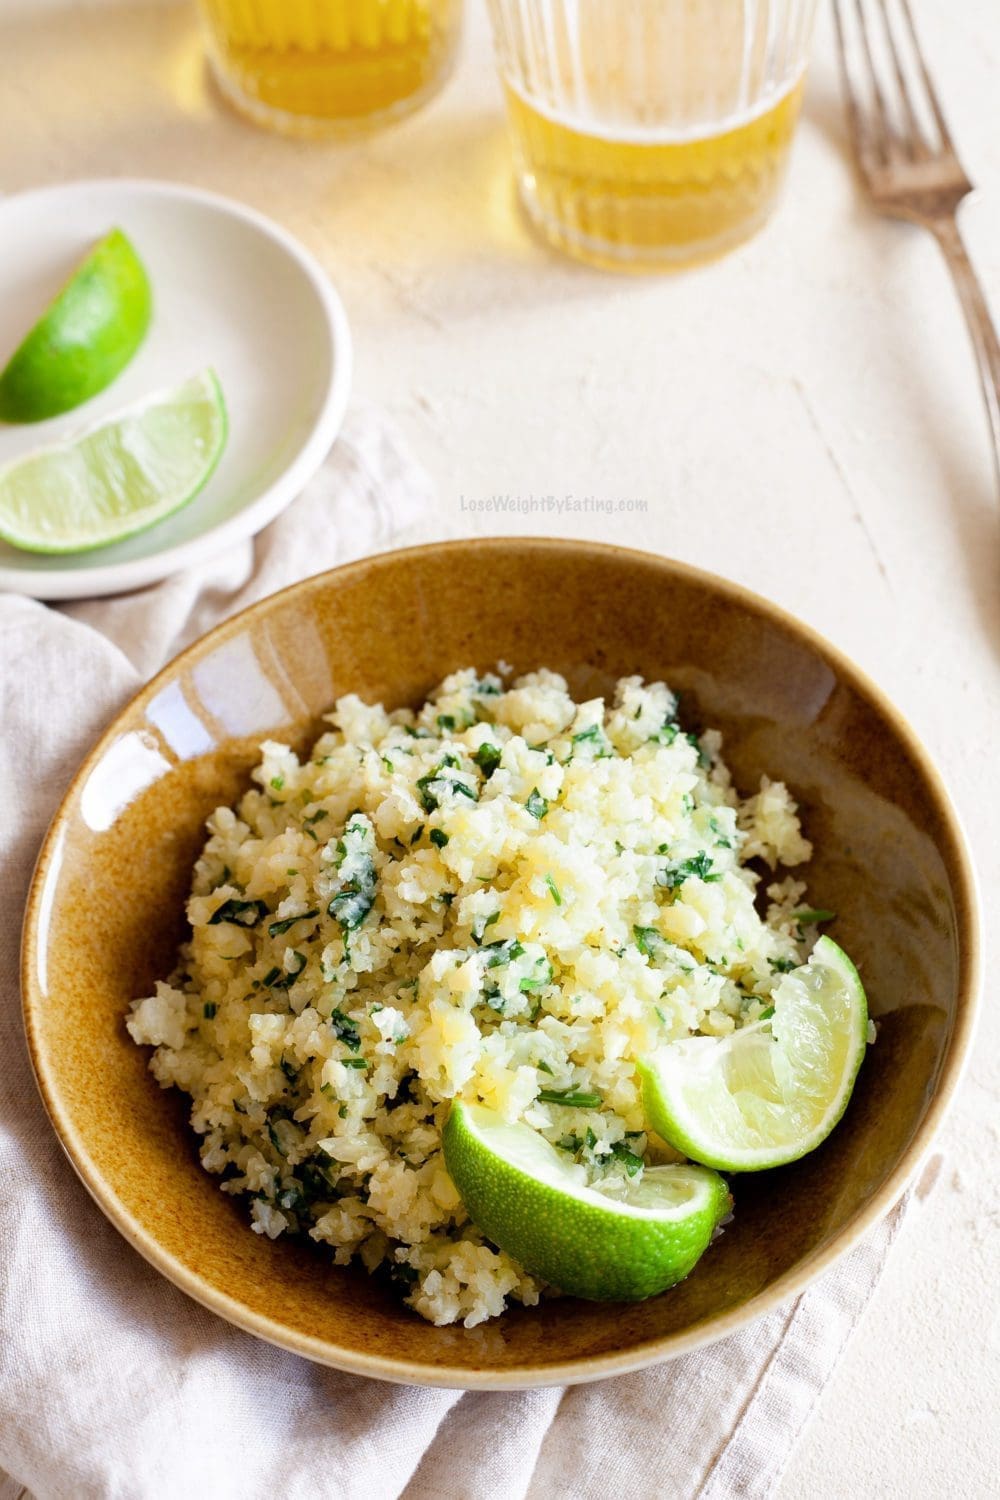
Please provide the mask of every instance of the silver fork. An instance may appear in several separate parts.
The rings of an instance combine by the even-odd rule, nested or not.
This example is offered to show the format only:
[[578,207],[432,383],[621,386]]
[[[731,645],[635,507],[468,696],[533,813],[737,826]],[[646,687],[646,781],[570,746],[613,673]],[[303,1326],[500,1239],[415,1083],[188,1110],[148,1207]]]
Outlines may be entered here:
[[909,0],[834,0],[837,42],[853,143],[861,173],[873,204],[881,213],[914,221],[935,234],[954,280],[976,353],[991,430],[997,475],[1000,480],[1000,341],[981,287],[956,222],[959,205],[974,189],[959,160],[917,37]]

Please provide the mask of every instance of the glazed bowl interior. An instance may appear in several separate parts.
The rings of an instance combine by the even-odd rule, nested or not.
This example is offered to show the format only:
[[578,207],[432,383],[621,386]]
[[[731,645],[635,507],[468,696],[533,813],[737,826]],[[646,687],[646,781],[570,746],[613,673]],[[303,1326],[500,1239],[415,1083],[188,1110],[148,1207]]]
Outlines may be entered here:
[[[958,1075],[970,1028],[977,979],[974,895],[961,836],[935,773],[904,723],[851,665],[789,617],[729,584],[665,560],[597,545],[521,540],[450,543],[379,556],[306,581],[227,622],[176,660],[126,709],[85,763],[53,825],[39,864],[25,931],[24,992],[29,1044],[47,1108],[83,1183],[135,1247],[194,1297],[255,1333],[334,1366],[391,1379],[493,1387],[585,1379],[639,1366],[717,1337],[801,1288],[892,1204],[920,1159]],[[503,659],[520,672],[546,665],[564,674],[578,698],[606,693],[623,674],[665,679],[682,692],[689,727],[716,726],[725,733],[724,756],[744,794],[766,773],[792,787],[816,852],[808,871],[810,899],[839,913],[832,932],[859,964],[879,1028],[847,1114],[827,1143],[804,1161],[779,1171],[735,1179],[736,1219],[681,1287],[642,1304],[616,1305],[557,1299],[475,1328],[432,1328],[361,1271],[336,1269],[319,1250],[251,1234],[244,1211],[200,1168],[179,1094],[159,1090],[123,1026],[129,1002],[168,974],[185,929],[184,903],[207,814],[244,790],[262,737],[307,747],[335,698],[349,691],[392,706],[420,703],[440,679],[459,666],[490,667]]]

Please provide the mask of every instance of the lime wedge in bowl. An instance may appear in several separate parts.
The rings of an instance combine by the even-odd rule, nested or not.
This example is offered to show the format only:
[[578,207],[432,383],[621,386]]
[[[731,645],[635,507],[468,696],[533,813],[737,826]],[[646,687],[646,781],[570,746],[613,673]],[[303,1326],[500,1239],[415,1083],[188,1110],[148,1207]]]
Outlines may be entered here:
[[146,270],[128,238],[116,228],[96,245],[18,347],[0,374],[0,421],[32,423],[69,411],[105,389],[130,361],[143,341],[151,319],[152,297]]
[[226,407],[217,376],[209,369],[167,392],[157,393],[70,440],[27,454],[0,469],[0,538],[19,549],[48,554],[81,552],[123,540],[178,511],[202,489],[221,458],[228,432]]
[[648,1126],[685,1156],[714,1168],[737,1172],[764,1170],[796,1160],[819,1146],[839,1121],[848,1104],[867,1044],[868,1014],[865,992],[854,964],[830,938],[820,937],[807,964],[785,975],[773,995],[773,1013],[725,1038],[695,1037],[670,1043],[638,1065],[643,1082],[643,1100]]
[[725,1181],[708,1168],[691,1165],[650,1167],[616,1198],[586,1185],[586,1172],[526,1124],[507,1124],[497,1112],[478,1105],[454,1103],[443,1136],[445,1164],[473,1222],[492,1241],[534,1275],[570,1295],[595,1300],[640,1300],[662,1291],[686,1277],[709,1244],[721,1219],[729,1212],[731,1201]]

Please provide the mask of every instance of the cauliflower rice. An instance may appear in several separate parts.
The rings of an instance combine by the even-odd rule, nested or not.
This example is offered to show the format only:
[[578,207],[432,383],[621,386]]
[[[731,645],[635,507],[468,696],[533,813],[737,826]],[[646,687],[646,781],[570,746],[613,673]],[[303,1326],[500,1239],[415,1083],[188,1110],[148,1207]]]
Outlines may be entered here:
[[503,1311],[508,1297],[532,1305],[547,1290],[472,1226],[442,1161],[441,1132],[454,1097],[480,1102],[536,1129],[588,1169],[590,1180],[612,1194],[647,1164],[677,1158],[646,1134],[634,1062],[664,1042],[696,1033],[721,1036],[760,1016],[781,973],[804,961],[807,935],[795,913],[805,886],[787,877],[757,892],[760,876],[747,862],[796,867],[811,856],[787,789],[764,778],[757,794],[741,801],[720,758],[721,735],[685,733],[671,689],[633,677],[619,681],[613,703],[572,701],[563,678],[543,669],[504,686],[501,675],[452,674],[417,714],[341,698],[307,760],[270,741],[239,806],[215,811],[187,907],[192,931],[172,979],[133,1005],[127,1025],[134,1042],[155,1048],[149,1064],[160,1085],[189,1093],[203,1164],[227,1193],[248,1195],[253,1230],[274,1237],[289,1231],[329,1246],[334,1261],[385,1269],[415,1311],[437,1324],[476,1324]]

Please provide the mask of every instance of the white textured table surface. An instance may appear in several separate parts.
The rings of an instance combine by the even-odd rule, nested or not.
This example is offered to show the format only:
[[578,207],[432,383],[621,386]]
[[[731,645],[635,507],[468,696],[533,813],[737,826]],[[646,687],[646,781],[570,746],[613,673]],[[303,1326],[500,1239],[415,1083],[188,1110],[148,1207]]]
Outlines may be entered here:
[[[802,616],[854,656],[894,696],[938,758],[970,831],[988,923],[1000,900],[1000,520],[971,353],[934,243],[914,230],[874,218],[861,200],[848,162],[829,30],[822,24],[785,206],[763,235],[724,262],[676,278],[620,280],[558,261],[531,240],[513,204],[500,103],[478,0],[459,73],[443,97],[410,123],[356,147],[294,145],[255,132],[226,113],[204,81],[194,15],[186,4],[0,0],[0,191],[83,175],[160,175],[230,193],[276,216],[317,251],[344,296],[357,338],[357,391],[391,409],[438,485],[439,507],[432,533],[532,532],[600,537],[669,553],[739,579]],[[946,1166],[920,1218],[904,1232],[887,1275],[783,1481],[780,1499],[997,1495],[996,1415],[1000,1391],[999,1212],[1000,1015],[989,992],[974,1059],[941,1141]],[[969,171],[986,191],[966,211],[966,232],[987,288],[1000,312],[1000,17],[995,0],[916,0],[926,40]],[[573,511],[472,511],[468,504],[499,496],[593,497],[600,506]],[[1000,958],[1000,938],[987,930],[987,974]],[[609,514],[606,504],[630,498],[645,509]]]

